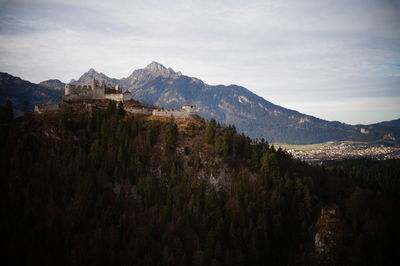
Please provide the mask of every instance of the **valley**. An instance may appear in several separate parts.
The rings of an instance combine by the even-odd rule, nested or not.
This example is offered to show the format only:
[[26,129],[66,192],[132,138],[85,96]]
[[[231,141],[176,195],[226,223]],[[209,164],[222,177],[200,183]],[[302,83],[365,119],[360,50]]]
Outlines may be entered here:
[[327,142],[318,144],[302,145],[294,145],[279,143],[274,143],[274,146],[279,147],[291,154],[294,158],[311,163],[318,163],[326,161],[364,158],[377,160],[400,159],[400,146],[390,146],[382,144],[362,142],[343,141],[341,142]]

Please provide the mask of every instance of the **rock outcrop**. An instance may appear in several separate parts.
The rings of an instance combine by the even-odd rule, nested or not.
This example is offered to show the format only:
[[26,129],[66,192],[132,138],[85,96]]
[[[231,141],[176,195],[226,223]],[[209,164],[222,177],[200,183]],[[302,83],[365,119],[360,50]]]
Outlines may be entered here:
[[316,257],[318,265],[335,265],[339,264],[342,259],[343,255],[343,247],[346,237],[346,226],[340,212],[338,206],[333,204],[322,208],[321,213],[316,225],[316,232],[314,240]]

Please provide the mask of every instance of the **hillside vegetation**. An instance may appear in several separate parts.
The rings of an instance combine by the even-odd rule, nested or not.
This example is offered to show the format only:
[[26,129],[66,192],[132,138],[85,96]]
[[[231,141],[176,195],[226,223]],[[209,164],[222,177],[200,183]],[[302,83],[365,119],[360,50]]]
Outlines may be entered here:
[[[97,110],[92,113],[79,113],[66,109],[58,113],[39,115],[32,114],[12,120],[12,106],[9,101],[0,111],[1,214],[3,226],[2,242],[7,261],[20,265],[277,265],[311,265],[328,263],[344,265],[388,265],[397,260],[400,247],[391,241],[399,237],[398,219],[396,215],[400,210],[397,195],[393,195],[343,173],[309,165],[293,159],[287,154],[271,146],[264,140],[253,140],[236,132],[235,127],[200,120],[161,121],[130,116],[112,103],[105,110]],[[314,239],[321,208],[330,204],[339,205],[341,226],[335,227],[336,241],[327,254],[315,254]]]

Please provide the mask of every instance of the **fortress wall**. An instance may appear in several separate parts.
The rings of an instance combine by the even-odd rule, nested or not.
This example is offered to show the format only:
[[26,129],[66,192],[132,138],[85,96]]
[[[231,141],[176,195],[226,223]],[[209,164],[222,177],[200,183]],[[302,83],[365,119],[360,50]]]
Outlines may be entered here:
[[78,94],[64,95],[63,98],[65,100],[70,100],[87,99],[91,99],[92,97],[92,93],[88,92],[90,93],[82,93]]
[[87,99],[93,99],[97,100],[108,99],[120,102],[131,100],[131,93],[122,93],[120,87],[116,86],[115,88],[108,85],[103,81],[101,83],[97,80],[94,79],[91,84],[82,85],[78,85],[66,84],[65,89],[64,100]]
[[144,108],[127,107],[125,107],[125,111],[126,111],[133,114],[137,114],[150,115],[152,114],[152,110],[151,110]]
[[156,116],[170,117],[172,116],[176,118],[190,118],[194,116],[196,114],[194,113],[190,113],[185,111],[177,110],[153,110],[152,114]]
[[92,93],[92,90],[90,85],[78,85],[78,86],[67,84],[65,87],[65,93],[64,95],[68,96],[76,94],[85,94]]
[[95,87],[94,86],[93,91],[92,99],[105,99],[105,97],[104,88],[99,87]]
[[105,94],[105,99],[108,99],[120,102],[122,99],[122,94]]
[[35,112],[40,114],[46,112],[52,111],[56,111],[60,109],[60,105],[58,104],[39,104],[35,106]]
[[114,93],[112,94],[105,94],[105,99],[108,99],[120,102],[122,101],[123,102],[131,100],[131,95],[129,94],[118,93]]
[[123,93],[123,102],[128,101],[132,99],[132,95],[129,93]]

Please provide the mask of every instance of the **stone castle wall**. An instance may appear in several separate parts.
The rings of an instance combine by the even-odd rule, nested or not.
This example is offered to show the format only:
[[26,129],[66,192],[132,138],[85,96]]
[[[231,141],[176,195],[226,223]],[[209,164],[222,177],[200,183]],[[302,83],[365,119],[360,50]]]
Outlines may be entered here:
[[116,101],[121,102],[129,101],[131,98],[131,94],[129,93],[114,93],[110,94],[105,94],[105,99],[108,99]]
[[182,110],[153,110],[152,113],[152,115],[156,116],[169,117],[173,116],[175,118],[190,118],[195,116],[195,113],[193,112],[189,112]]
[[90,85],[77,85],[67,84],[65,87],[65,94],[63,97],[64,100],[92,99],[99,100],[106,99],[110,99],[116,101],[122,102],[127,101],[131,99],[130,93],[122,93],[120,86],[118,85],[114,87],[107,85],[104,81],[100,82],[94,79]]
[[125,111],[132,114],[137,114],[150,115],[152,114],[152,110],[150,109],[145,108],[143,107],[144,108],[130,107],[125,107]]
[[46,112],[56,111],[60,109],[60,105],[58,104],[39,104],[35,106],[35,112],[40,114]]

